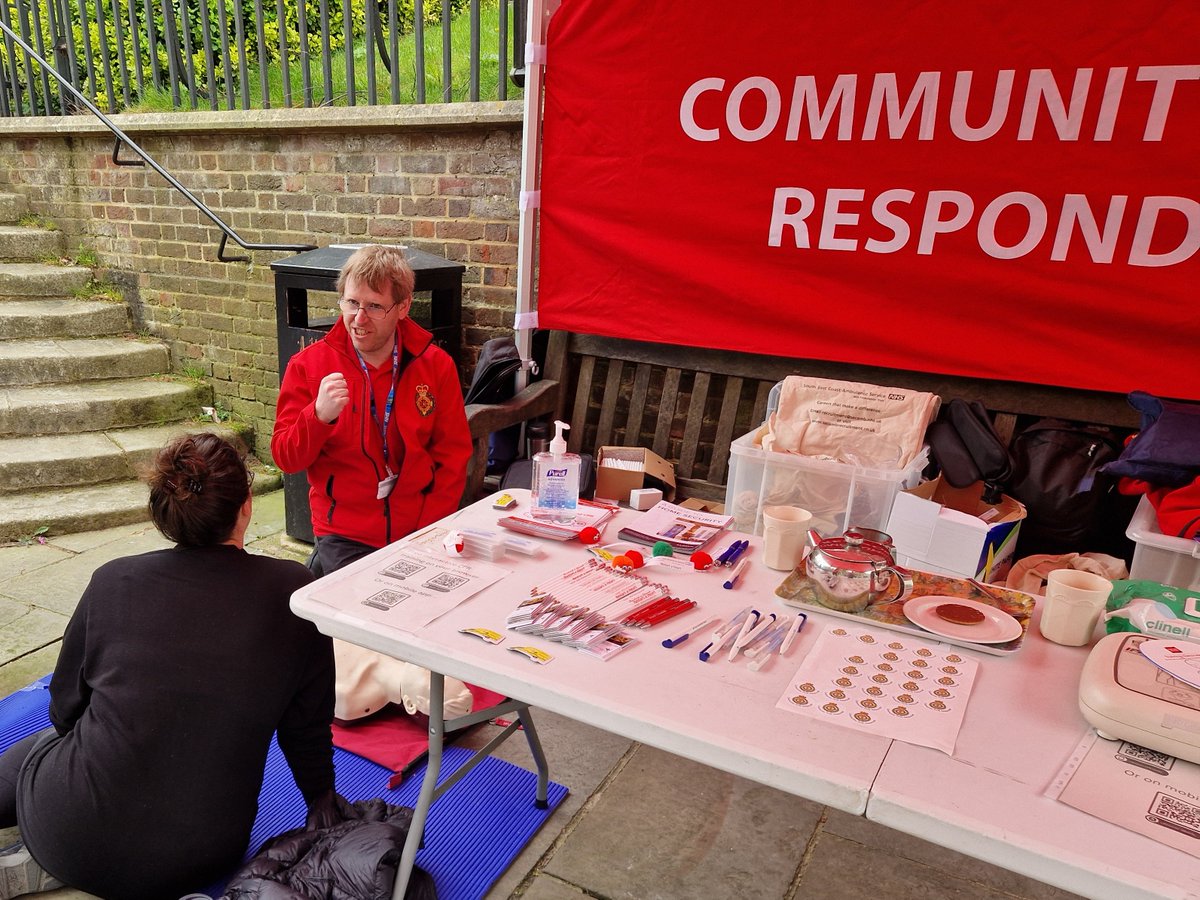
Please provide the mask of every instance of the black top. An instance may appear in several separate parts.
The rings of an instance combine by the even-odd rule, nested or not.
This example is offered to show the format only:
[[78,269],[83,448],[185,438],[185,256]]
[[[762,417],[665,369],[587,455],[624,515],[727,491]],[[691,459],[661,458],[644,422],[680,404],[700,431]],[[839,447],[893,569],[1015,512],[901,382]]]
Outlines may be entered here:
[[42,866],[69,884],[106,898],[172,898],[230,873],[246,853],[271,735],[278,729],[280,745],[306,801],[334,787],[330,722],[334,704],[334,669],[331,640],[288,609],[290,593],[312,580],[308,570],[298,563],[251,555],[231,545],[200,548],[175,548],[112,561],[96,570],[67,628],[51,685],[50,718],[61,738],[32,753],[21,778],[17,813],[25,843]]

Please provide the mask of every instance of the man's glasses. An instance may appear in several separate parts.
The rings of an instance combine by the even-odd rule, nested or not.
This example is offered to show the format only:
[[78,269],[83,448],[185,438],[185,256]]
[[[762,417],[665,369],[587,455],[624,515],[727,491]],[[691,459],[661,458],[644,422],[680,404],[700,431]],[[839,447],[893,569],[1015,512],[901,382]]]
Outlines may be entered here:
[[385,306],[374,303],[361,304],[355,300],[343,297],[339,299],[338,304],[343,311],[353,316],[361,310],[371,319],[380,319],[387,315],[397,305]]

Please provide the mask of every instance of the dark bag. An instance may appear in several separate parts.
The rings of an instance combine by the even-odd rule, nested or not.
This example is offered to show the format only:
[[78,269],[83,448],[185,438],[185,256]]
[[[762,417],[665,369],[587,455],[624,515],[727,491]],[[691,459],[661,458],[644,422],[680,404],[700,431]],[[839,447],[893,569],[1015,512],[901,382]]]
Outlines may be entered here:
[[1126,446],[1118,459],[1105,466],[1105,473],[1144,481],[1155,487],[1178,487],[1188,484],[1200,474],[1200,404],[1160,399],[1144,391],[1133,391],[1128,394],[1128,403],[1142,415],[1139,431]]
[[[515,397],[515,380],[517,372],[521,370],[521,360],[512,336],[488,340],[481,349],[472,382],[464,398],[465,403],[495,404]],[[519,454],[520,425],[515,425],[490,434],[489,439],[487,474],[503,473]]]
[[1073,423],[1062,419],[1044,418],[1035,422],[1015,437],[1012,444],[1014,470],[1008,493],[1026,506],[1027,517],[1020,527],[1019,546],[1021,556],[1083,552],[1102,552],[1125,557],[1124,531],[1129,522],[1137,498],[1122,497],[1116,490],[1115,478],[1101,474],[1102,467],[1120,457],[1123,436],[1109,427]]
[[939,466],[943,479],[955,488],[964,488],[982,480],[985,486],[982,498],[987,503],[998,503],[1005,484],[1012,475],[1012,463],[1007,449],[995,431],[988,413],[980,402],[955,399],[944,405],[927,431],[927,438],[932,455]]

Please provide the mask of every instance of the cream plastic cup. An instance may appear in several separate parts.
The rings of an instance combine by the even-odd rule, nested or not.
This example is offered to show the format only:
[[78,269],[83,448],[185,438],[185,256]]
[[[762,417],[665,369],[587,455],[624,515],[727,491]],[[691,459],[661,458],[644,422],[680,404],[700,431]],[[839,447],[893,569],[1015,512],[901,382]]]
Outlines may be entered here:
[[798,565],[807,539],[807,534],[812,518],[812,513],[803,508],[791,506],[767,506],[763,511],[764,562],[770,569],[791,571]]
[[1048,573],[1040,625],[1041,634],[1050,641],[1069,646],[1081,646],[1089,644],[1112,588],[1110,581],[1096,574],[1074,569],[1057,569]]

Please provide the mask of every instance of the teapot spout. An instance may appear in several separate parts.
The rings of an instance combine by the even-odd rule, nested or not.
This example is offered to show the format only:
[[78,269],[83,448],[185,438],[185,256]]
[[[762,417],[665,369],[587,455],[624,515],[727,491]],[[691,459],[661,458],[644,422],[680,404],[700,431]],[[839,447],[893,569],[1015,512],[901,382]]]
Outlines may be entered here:
[[807,537],[810,544],[813,548],[817,547],[823,539],[822,535],[814,528],[809,528],[807,531]]

